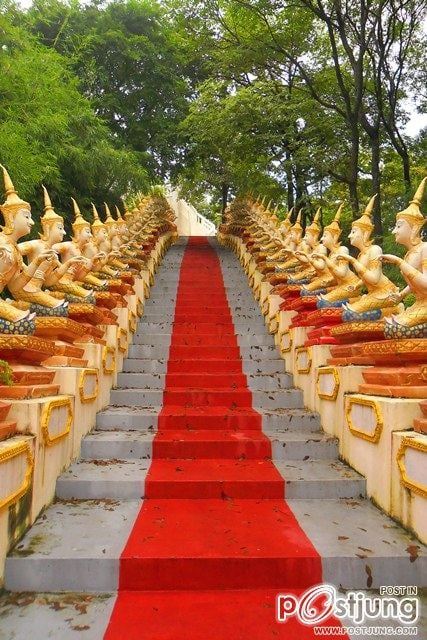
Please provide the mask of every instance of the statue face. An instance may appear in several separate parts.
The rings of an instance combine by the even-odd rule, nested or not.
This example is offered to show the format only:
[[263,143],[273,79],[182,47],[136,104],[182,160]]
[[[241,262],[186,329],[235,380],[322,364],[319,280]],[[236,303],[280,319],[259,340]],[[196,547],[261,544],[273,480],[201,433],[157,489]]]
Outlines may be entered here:
[[17,213],[14,220],[14,234],[17,240],[18,239],[30,233],[31,229],[34,224],[34,222],[31,216],[31,212],[27,209],[20,209]]
[[63,223],[61,221],[57,221],[59,222],[56,222],[50,226],[49,236],[49,240],[51,240],[52,244],[61,243],[65,235],[65,231]]
[[107,233],[105,229],[101,228],[102,229],[99,229],[95,236],[96,241],[99,242],[104,242],[107,238]]
[[306,233],[306,240],[309,245],[309,246],[313,248],[316,244],[318,236],[317,232],[316,232],[312,230],[308,230]]
[[409,222],[404,219],[397,220],[394,228],[392,232],[395,237],[396,242],[406,246],[410,244],[412,239],[413,233],[413,229]]
[[332,247],[334,243],[334,239],[332,235],[329,230],[325,229],[323,233],[323,235],[321,239],[322,244],[328,249]]
[[349,239],[352,246],[359,247],[363,244],[364,240],[364,233],[362,229],[357,226],[353,226],[349,234]]
[[81,244],[85,244],[89,242],[92,237],[92,235],[91,231],[89,227],[85,226],[80,232],[80,234],[78,238],[78,240]]

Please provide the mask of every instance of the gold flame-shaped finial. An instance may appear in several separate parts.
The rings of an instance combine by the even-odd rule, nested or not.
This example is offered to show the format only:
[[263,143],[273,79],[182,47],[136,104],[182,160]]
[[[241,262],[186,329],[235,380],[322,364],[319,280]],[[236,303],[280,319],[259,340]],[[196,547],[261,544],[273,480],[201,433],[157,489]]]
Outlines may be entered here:
[[71,198],[73,206],[73,210],[75,218],[72,226],[74,233],[86,227],[90,228],[90,224],[83,217],[81,213],[78,205],[75,199]]
[[107,203],[104,203],[106,214],[105,224],[108,226],[111,226],[116,224],[116,222],[112,216],[108,205]]
[[420,183],[415,193],[413,198],[410,202],[409,206],[404,210],[400,212],[396,215],[396,220],[403,219],[413,226],[417,227],[420,230],[425,222],[425,218],[424,218],[420,209],[420,205],[421,205],[427,180],[427,175]]
[[99,214],[96,207],[94,203],[91,203],[92,207],[93,215],[94,220],[91,226],[92,230],[97,230],[105,228],[105,226],[101,219],[100,220]]
[[55,212],[54,208],[53,208],[49,194],[45,186],[42,185],[44,197],[44,214],[40,220],[42,227],[43,233],[39,235],[42,240],[47,240],[49,236],[49,229],[53,223],[58,222],[63,222],[63,218]]
[[310,225],[307,226],[306,231],[310,230],[308,231],[320,232],[320,226],[319,222],[320,222],[321,211],[322,211],[321,207],[319,207],[316,212],[314,217],[313,220]]
[[325,227],[325,230],[327,230],[331,232],[334,236],[339,237],[342,231],[340,225],[341,214],[344,207],[345,202],[341,202],[335,215],[331,223]]
[[29,211],[31,210],[30,204],[19,198],[8,172],[4,166],[0,165],[2,169],[6,199],[4,203],[0,206],[0,210],[2,213],[5,221],[5,225],[3,228],[3,233],[8,234],[12,233],[14,226],[14,220],[18,211],[22,209]]
[[370,233],[373,231],[374,225],[372,220],[372,216],[376,199],[378,194],[374,194],[370,199],[362,215],[357,220],[352,223],[352,227],[358,227]]

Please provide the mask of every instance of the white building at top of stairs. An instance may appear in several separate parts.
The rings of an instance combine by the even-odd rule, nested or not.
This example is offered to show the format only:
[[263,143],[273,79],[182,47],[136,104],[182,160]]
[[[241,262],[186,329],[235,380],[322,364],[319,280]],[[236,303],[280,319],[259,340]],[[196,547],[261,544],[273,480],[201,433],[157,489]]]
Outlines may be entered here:
[[192,205],[181,199],[176,191],[170,191],[166,196],[169,203],[176,215],[176,222],[179,236],[216,236],[216,228],[213,222],[212,222],[199,213]]

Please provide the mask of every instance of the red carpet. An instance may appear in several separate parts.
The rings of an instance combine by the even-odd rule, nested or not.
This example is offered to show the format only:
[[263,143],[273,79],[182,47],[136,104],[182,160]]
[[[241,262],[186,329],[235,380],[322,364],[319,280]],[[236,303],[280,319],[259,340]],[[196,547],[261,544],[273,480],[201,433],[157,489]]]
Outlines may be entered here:
[[246,384],[217,256],[205,238],[192,238],[189,242],[182,261],[163,406],[159,419],[159,430],[153,442],[153,459],[146,482],[146,498],[121,557],[119,595],[105,636],[106,640],[260,640],[275,638],[310,640],[315,637],[313,630],[298,623],[294,617],[284,625],[275,621],[275,596],[280,592],[298,593],[322,580],[321,560],[284,501],[284,482],[271,460],[270,440],[261,433],[261,417],[252,408],[252,395]]

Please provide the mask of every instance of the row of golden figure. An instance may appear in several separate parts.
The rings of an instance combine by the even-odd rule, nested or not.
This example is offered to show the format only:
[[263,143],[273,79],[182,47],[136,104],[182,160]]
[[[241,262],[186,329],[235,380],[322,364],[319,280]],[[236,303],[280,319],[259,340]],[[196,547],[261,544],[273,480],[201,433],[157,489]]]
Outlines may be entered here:
[[0,207],[4,220],[4,225],[0,234],[0,292],[9,292],[11,299],[0,299],[0,334],[33,334],[36,316],[68,316],[70,303],[93,305],[102,300],[111,309],[116,304],[108,304],[114,285],[119,286],[119,291],[143,268],[149,254],[149,249],[161,229],[172,229],[174,215],[162,198],[144,197],[131,212],[126,211],[123,216],[116,206],[117,220],[112,217],[109,207],[105,204],[106,220],[101,222],[97,209],[93,204],[93,222],[89,223],[82,215],[76,201],[72,198],[74,217],[72,225],[73,237],[65,241],[64,219],[54,211],[48,192],[44,186],[44,214],[40,220],[42,232],[39,239],[20,242],[31,230],[34,224],[30,204],[20,198],[5,167],[1,166],[3,173],[6,200]]
[[[317,309],[342,308],[341,320],[345,322],[384,320],[384,332],[387,337],[427,337],[427,243],[422,241],[421,231],[425,221],[420,209],[427,180],[427,176],[422,181],[408,207],[397,213],[393,232],[396,242],[406,248],[405,257],[384,253],[379,245],[373,243],[371,236],[374,228],[372,214],[376,196],[372,197],[362,215],[352,223],[349,240],[358,253],[354,258],[341,240],[340,216],[343,208],[341,203],[332,222],[325,226],[322,233],[319,223],[320,208],[311,223],[303,230],[300,211],[294,224],[290,221],[292,210],[281,223],[277,216],[277,208],[273,213],[258,198],[255,202],[251,197],[235,200],[225,212],[225,222],[220,229],[222,233],[242,236],[250,250],[257,256],[258,268],[274,286],[274,292],[285,298],[288,293],[297,289],[300,297],[315,296]],[[407,284],[401,291],[383,272],[384,262],[394,264],[399,268]],[[415,294],[415,302],[405,310],[402,302],[409,293]]]

